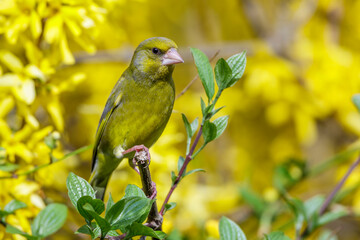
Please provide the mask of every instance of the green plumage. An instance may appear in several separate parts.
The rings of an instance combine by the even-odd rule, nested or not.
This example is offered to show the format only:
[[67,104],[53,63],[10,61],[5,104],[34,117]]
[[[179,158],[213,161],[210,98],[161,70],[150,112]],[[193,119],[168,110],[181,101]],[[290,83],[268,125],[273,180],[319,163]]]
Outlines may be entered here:
[[[170,49],[176,49],[177,47],[173,41],[165,38],[152,38],[144,41],[139,45],[135,51],[131,62],[129,66],[122,75],[111,92],[100,120],[97,132],[93,154],[92,173],[90,179],[91,184],[97,192],[96,197],[103,199],[107,183],[112,173],[124,157],[132,157],[132,155],[121,156],[121,151],[128,149],[136,145],[144,145],[149,148],[159,138],[165,127],[171,114],[175,97],[174,83],[172,77],[174,65],[163,65],[163,59],[165,54]],[[160,50],[156,54],[154,48]]]

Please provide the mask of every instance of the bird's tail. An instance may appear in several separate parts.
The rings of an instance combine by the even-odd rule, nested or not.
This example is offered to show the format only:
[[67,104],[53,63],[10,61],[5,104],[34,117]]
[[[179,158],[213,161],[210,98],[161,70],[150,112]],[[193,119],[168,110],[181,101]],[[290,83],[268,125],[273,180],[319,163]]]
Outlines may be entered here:
[[96,169],[95,168],[91,174],[89,181],[91,186],[92,186],[96,193],[96,198],[99,199],[104,200],[105,191],[109,180],[111,175],[111,173],[106,175],[97,173]]

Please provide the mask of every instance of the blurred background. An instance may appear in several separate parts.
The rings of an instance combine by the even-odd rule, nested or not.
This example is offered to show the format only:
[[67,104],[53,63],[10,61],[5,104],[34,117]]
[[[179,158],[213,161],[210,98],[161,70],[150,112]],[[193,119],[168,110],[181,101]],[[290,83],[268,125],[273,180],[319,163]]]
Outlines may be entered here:
[[[47,204],[53,202],[67,203],[70,213],[63,229],[48,239],[87,239],[83,236],[72,233],[85,222],[70,204],[65,184],[68,173],[73,172],[88,180],[90,174],[92,150],[87,151],[24,176],[15,177],[14,173],[20,173],[51,161],[51,155],[56,158],[81,147],[93,144],[97,125],[108,95],[119,77],[128,65],[135,47],[144,39],[155,36],[168,37],[176,42],[186,63],[177,65],[173,75],[177,94],[196,76],[196,69],[190,53],[190,47],[200,48],[210,58],[227,58],[243,50],[247,50],[247,65],[243,78],[233,87],[225,91],[217,106],[226,106],[217,116],[230,115],[228,128],[221,137],[207,146],[190,164],[189,169],[202,168],[207,172],[194,174],[183,180],[170,200],[178,203],[177,207],[165,215],[163,230],[171,235],[173,239],[218,239],[217,223],[220,217],[226,215],[240,225],[249,239],[257,239],[273,230],[282,229],[289,237],[294,238],[293,216],[281,199],[280,188],[285,186],[288,195],[304,200],[319,194],[328,195],[357,155],[347,149],[359,148],[360,116],[351,101],[352,95],[360,91],[360,1],[350,0],[198,0],[192,1],[96,0],[0,0],[0,118],[0,208],[13,199],[25,201],[28,207],[7,218],[8,222],[29,233],[31,220]],[[186,132],[182,122],[181,113],[186,114],[190,121],[201,116],[200,98],[206,96],[198,79],[186,93],[176,100],[173,114],[161,138],[151,149],[151,172],[158,191],[158,204],[162,203],[171,185],[170,172],[176,171],[178,157],[185,155]],[[357,169],[346,183],[337,204],[349,210],[349,215],[316,231],[309,239],[317,239],[327,228],[341,239],[358,239],[360,235],[359,225],[360,203],[360,169]],[[123,196],[126,185],[130,183],[141,186],[140,179],[124,160],[112,177],[108,190],[116,201]],[[7,233],[0,225],[0,239],[24,239]],[[52,150],[47,144],[49,139],[56,142],[56,148]],[[330,159],[342,151],[348,151],[341,158]]]

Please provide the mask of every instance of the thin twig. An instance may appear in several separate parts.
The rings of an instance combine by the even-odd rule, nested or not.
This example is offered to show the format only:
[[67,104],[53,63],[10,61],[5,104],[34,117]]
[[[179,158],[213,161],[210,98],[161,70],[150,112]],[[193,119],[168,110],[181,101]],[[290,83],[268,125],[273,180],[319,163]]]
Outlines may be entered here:
[[202,130],[203,126],[201,125],[196,137],[189,152],[186,157],[182,167],[181,168],[178,175],[175,180],[168,193],[165,199],[160,211],[160,215],[164,216],[165,206],[168,202],[173,192],[177,186],[181,179],[187,167],[187,166],[191,160],[196,146],[198,143],[202,134]]
[[[176,97],[175,99],[177,99],[183,95],[191,86],[199,77],[198,73],[188,84]],[[220,51],[219,49],[210,59],[209,62],[211,62],[216,58]]]
[[[319,217],[324,214],[326,210],[329,206],[336,195],[344,184],[345,182],[351,174],[354,169],[360,164],[360,155],[355,162],[350,166],[346,173],[338,183],[333,190],[328,196],[322,205],[319,211]],[[306,228],[301,234],[298,239],[302,239],[308,235],[309,233],[309,229],[307,226]]]

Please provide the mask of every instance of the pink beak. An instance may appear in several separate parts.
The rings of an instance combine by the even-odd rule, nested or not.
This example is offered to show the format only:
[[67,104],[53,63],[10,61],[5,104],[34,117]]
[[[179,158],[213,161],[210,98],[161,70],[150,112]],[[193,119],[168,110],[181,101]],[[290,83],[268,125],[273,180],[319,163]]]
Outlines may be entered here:
[[179,54],[175,48],[170,48],[165,54],[162,60],[162,65],[170,65],[174,64],[183,63],[184,61]]

